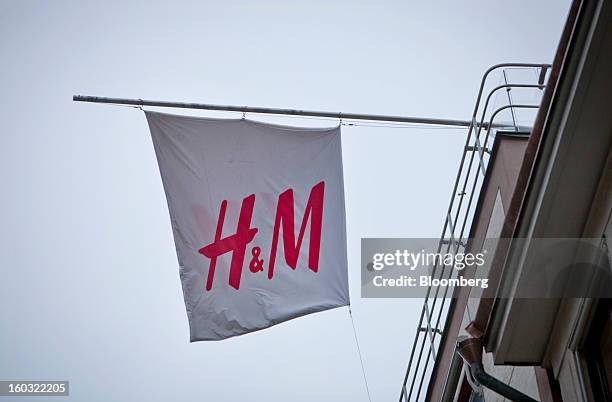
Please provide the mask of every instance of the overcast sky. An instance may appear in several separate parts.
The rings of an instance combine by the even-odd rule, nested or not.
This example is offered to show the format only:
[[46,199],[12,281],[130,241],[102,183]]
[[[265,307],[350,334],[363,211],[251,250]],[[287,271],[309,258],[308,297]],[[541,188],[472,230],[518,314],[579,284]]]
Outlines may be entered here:
[[[311,1],[12,1],[0,0],[0,114],[2,142],[0,149],[0,271],[0,380],[70,380],[72,401],[367,401],[358,356],[346,307],[301,318],[258,332],[220,342],[190,343],[174,245],[162,186],[144,114],[135,108],[72,103],[72,94],[77,94],[368,113],[469,119],[483,71],[496,62],[552,62],[570,1]],[[343,151],[347,215],[350,289],[355,320],[373,401],[397,401],[422,301],[360,299],[359,244],[361,237],[439,237],[465,137],[465,130],[409,128],[343,127]],[[337,123],[290,118],[246,116],[282,124],[330,126]],[[212,117],[213,113],[165,110]],[[232,112],[213,116],[236,117]]]

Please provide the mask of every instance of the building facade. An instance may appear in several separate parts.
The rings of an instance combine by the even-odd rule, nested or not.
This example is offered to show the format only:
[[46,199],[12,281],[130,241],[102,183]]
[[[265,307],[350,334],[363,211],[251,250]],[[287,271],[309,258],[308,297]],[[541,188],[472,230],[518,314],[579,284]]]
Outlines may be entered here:
[[[487,238],[503,239],[494,246],[494,256],[487,268],[490,287],[476,297],[466,288],[456,288],[446,305],[435,296],[426,300],[399,401],[528,401],[565,402],[612,401],[612,305],[609,293],[532,297],[525,296],[531,283],[544,273],[540,255],[533,250],[538,239],[589,239],[590,248],[574,245],[563,249],[564,262],[586,261],[604,269],[603,279],[591,275],[584,279],[608,289],[612,256],[609,250],[612,224],[612,1],[576,1],[572,4],[555,59],[549,70],[541,68],[548,79],[533,126],[529,129],[497,129],[491,135],[493,142],[490,148],[479,137],[478,123],[474,121],[475,142],[466,144],[466,153],[472,152],[483,176],[473,209],[465,212],[468,233],[456,233],[460,212],[450,213],[458,202],[452,201],[441,242],[474,252],[482,249]],[[467,192],[455,190],[452,197],[465,197]],[[538,84],[545,82],[542,75]]]

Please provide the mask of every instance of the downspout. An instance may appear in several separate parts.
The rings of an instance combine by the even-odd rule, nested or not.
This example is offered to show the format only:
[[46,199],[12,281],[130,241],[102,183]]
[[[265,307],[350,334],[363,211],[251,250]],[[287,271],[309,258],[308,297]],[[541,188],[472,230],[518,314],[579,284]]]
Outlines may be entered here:
[[493,377],[485,372],[482,362],[482,342],[480,338],[470,338],[457,343],[457,352],[463,359],[468,368],[471,375],[481,385],[512,401],[519,402],[538,402],[538,401]]

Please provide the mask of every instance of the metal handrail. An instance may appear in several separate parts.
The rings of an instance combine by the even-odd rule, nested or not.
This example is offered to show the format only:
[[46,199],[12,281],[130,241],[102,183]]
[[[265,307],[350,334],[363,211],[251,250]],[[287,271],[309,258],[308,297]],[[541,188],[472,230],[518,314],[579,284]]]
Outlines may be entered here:
[[[465,193],[469,179],[475,154],[475,147],[470,147],[470,142],[473,132],[475,139],[480,137],[484,121],[491,97],[495,92],[503,88],[544,88],[543,81],[536,84],[508,84],[497,86],[490,91],[486,99],[479,124],[476,120],[487,78],[492,71],[502,68],[538,68],[545,70],[549,68],[551,64],[535,63],[502,63],[494,66],[485,71],[482,78],[474,109],[457,175],[455,181],[450,202],[437,251],[440,252],[444,244],[448,243],[447,252],[453,247],[455,252],[463,245],[462,240],[479,176],[475,177],[472,189],[464,216],[458,241],[455,246],[452,242],[446,242],[447,230],[451,227],[452,232],[450,238],[454,238]],[[424,365],[415,400],[420,397],[423,383],[429,365],[429,361],[435,348],[435,338],[437,334],[441,334],[439,327],[444,310],[448,287],[446,287],[437,316],[435,326],[431,326],[440,289],[439,285],[435,290],[431,310],[428,305],[432,290],[430,286],[427,290],[419,321],[400,395],[399,402],[411,400],[420,366],[426,342],[429,337],[431,345]],[[473,151],[470,159],[461,194],[456,194],[464,169],[468,151]],[[508,105],[496,110],[491,117],[491,124],[495,117],[503,110],[515,108],[537,108],[537,105]],[[416,362],[415,355],[421,332],[429,332],[424,334]],[[455,197],[459,195],[460,199],[455,215],[455,220],[452,219]],[[487,132],[482,148],[485,149],[490,135],[490,125],[486,128]],[[413,373],[410,389],[406,388],[411,372]],[[436,275],[437,266],[433,266],[432,276]],[[484,155],[479,154],[480,162],[484,163]],[[423,326],[423,320],[427,312],[427,323]],[[444,267],[441,267],[440,278],[444,275]],[[434,361],[439,354],[435,354]]]
[[[539,107],[538,105],[507,105],[496,110],[492,115],[491,121],[502,111],[508,109],[512,110],[517,109],[522,109],[526,108],[531,109],[535,109]],[[463,230],[467,221],[467,216],[471,208],[471,204],[475,193],[477,182],[480,175],[476,175],[470,195],[466,215],[466,219],[463,220],[462,230],[459,239],[460,241],[463,237]],[[423,370],[423,374],[419,383],[419,387],[417,393],[417,397],[419,396],[422,388],[424,377],[430,360],[426,360],[424,369]],[[443,310],[443,305],[439,311],[435,327],[437,329],[440,323]],[[444,294],[442,297],[442,303],[445,303],[448,292],[449,286],[445,286]],[[486,142],[489,137],[490,130],[488,130],[483,146],[486,147]],[[450,274],[447,279],[452,277],[453,270],[449,270]],[[437,300],[437,292],[434,301],[434,307]],[[443,273],[443,269],[440,278],[441,280]],[[427,328],[431,327],[429,322]],[[434,361],[436,358],[435,353],[434,355]],[[456,253],[458,247],[455,250]],[[431,355],[430,351],[429,355]]]

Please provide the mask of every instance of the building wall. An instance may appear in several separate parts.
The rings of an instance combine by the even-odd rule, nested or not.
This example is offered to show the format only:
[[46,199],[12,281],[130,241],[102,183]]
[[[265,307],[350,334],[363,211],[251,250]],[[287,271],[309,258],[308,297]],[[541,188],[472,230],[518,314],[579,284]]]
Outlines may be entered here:
[[[505,217],[505,208],[509,203],[512,196],[526,146],[528,137],[505,135],[499,134],[495,140],[472,224],[472,229],[470,234],[471,244],[470,248],[472,252],[481,249],[485,239],[499,237]],[[470,298],[469,290],[465,288],[458,288],[448,320],[445,340],[441,343],[439,360],[429,385],[428,400],[437,402],[441,400],[457,341],[460,337],[470,336],[466,330],[467,325],[473,320],[480,300],[476,298]],[[533,367],[493,366],[493,359],[489,354],[484,359],[485,369],[493,375],[506,382],[511,383],[528,394],[537,396],[538,392]],[[485,396],[487,401],[503,401],[487,390]],[[465,381],[463,376],[461,381]]]

